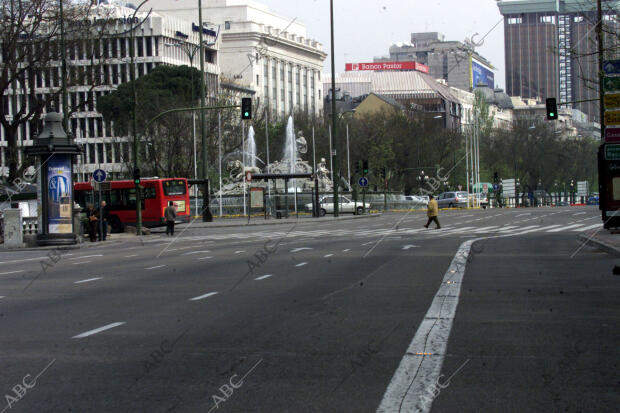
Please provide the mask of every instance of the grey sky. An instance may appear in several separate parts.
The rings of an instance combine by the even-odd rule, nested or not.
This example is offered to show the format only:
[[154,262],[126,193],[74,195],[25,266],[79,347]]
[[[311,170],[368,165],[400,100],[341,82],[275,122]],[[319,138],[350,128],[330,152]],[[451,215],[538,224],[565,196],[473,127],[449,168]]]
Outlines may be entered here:
[[[390,44],[402,41],[410,41],[410,32],[437,31],[445,34],[447,40],[463,40],[475,33],[479,33],[478,39],[485,35],[502,17],[494,0],[334,0],[336,46],[336,72],[344,72],[345,54],[347,62],[372,62],[373,57],[387,55]],[[273,12],[291,18],[296,17],[306,25],[309,37],[322,42],[324,51],[330,54],[329,7],[329,0],[256,0],[262,3],[268,5]],[[478,52],[491,61],[496,68],[496,83],[501,87],[505,87],[503,32],[503,24],[499,24],[489,35]],[[329,72],[329,55],[325,67]]]

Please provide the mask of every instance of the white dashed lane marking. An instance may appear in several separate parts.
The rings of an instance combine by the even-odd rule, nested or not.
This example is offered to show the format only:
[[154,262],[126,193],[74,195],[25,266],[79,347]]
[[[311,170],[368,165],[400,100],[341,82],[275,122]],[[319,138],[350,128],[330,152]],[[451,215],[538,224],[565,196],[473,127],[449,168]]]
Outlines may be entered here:
[[80,284],[94,281],[102,279],[104,277],[95,277],[93,278],[87,279],[74,282],[74,284]]
[[272,277],[272,274],[269,274],[265,275],[255,278],[255,280],[262,280],[267,278]]
[[144,269],[149,270],[161,268],[167,266],[165,265],[160,265],[156,266],[146,268]]
[[300,267],[308,264],[306,263],[308,262],[303,262],[298,264],[297,263],[296,267]]
[[90,336],[109,329],[125,324],[127,324],[124,322],[115,322],[102,327],[85,332],[72,337],[72,338],[76,339],[77,338],[82,338]]
[[210,293],[203,294],[203,295],[188,299],[191,301],[195,301],[210,297],[211,296],[218,294],[218,292],[208,292]]

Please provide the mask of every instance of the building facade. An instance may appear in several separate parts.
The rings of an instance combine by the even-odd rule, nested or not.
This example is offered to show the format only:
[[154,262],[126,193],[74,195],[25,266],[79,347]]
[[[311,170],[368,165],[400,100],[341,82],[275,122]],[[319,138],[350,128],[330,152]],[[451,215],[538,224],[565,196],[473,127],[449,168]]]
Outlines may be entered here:
[[[222,76],[255,91],[255,104],[258,110],[268,109],[272,117],[282,118],[296,111],[303,111],[316,116],[321,112],[323,99],[321,74],[326,56],[320,43],[307,37],[306,27],[295,19],[290,19],[271,12],[267,6],[248,0],[203,0],[203,19],[218,31],[221,42],[219,50],[219,62]],[[181,18],[197,20],[198,12],[195,0],[152,0],[149,4],[157,11],[166,15],[173,15]]]
[[446,41],[443,34],[436,32],[426,32],[424,33],[411,33],[411,43],[398,43],[389,47],[389,57],[374,58],[374,62],[395,61],[416,61],[429,67],[429,74],[436,79],[444,79],[449,86],[471,92],[478,83],[484,83],[494,88],[494,69],[490,62],[473,50],[473,45],[457,41]]
[[[138,12],[134,21],[130,20],[135,10],[116,4],[100,4],[99,13],[107,19],[115,19],[106,28],[111,35],[102,37],[95,60],[85,56],[85,47],[79,46],[67,52],[67,71],[70,79],[82,73],[95,73],[100,77],[95,86],[87,81],[70,83],[68,90],[69,108],[79,108],[69,117],[69,128],[77,143],[83,147],[83,154],[77,157],[76,180],[88,181],[93,171],[100,168],[106,170],[110,180],[130,176],[132,157],[132,137],[118,135],[115,131],[113,122],[105,118],[96,110],[98,98],[108,94],[122,84],[129,81],[131,68],[130,43],[132,37],[128,31],[133,24],[144,21],[133,34],[134,48],[134,67],[136,78],[146,74],[159,65],[190,65],[190,56],[181,48],[174,45],[198,45],[198,28],[190,22],[153,13]],[[218,93],[218,76],[220,72],[217,61],[217,46],[215,34],[206,32],[204,38],[210,42],[205,55],[205,64],[207,96],[214,100]],[[45,94],[59,90],[60,65],[58,61],[48,72],[37,76],[36,94]],[[18,145],[22,147],[32,145],[36,132],[34,124],[24,124],[18,135]],[[7,143],[0,127],[0,175],[9,176],[5,156]],[[200,65],[198,59],[194,57],[192,65],[198,69]],[[54,107],[59,111],[60,105],[58,100]],[[19,161],[21,165],[24,156],[20,153]],[[51,109],[51,101],[44,113]],[[9,105],[5,110],[15,110]]]
[[[579,0],[514,0],[497,2],[499,9],[504,18],[506,77],[506,88],[509,95],[542,100],[549,97],[556,97],[559,102],[570,102],[598,98],[598,50],[595,27],[597,19],[596,14],[596,2]],[[620,1],[605,2],[603,22],[606,32],[610,33],[605,39],[606,58],[617,57],[618,36],[611,33],[617,33],[620,28],[617,17]],[[572,104],[573,107],[587,114],[590,119],[598,122],[600,117],[598,102],[593,101]]]

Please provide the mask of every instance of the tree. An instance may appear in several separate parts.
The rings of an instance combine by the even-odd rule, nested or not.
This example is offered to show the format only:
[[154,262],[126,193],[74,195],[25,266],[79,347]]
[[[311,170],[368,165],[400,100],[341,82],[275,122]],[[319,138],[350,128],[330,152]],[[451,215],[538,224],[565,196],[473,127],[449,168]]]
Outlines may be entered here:
[[[60,37],[60,17],[58,0],[12,0],[0,2],[0,89],[1,103],[0,120],[7,142],[7,160],[9,172],[8,180],[12,182],[17,176],[20,168],[18,164],[18,130],[28,124],[32,136],[41,128],[41,115],[44,110],[60,110],[61,76],[60,72],[62,51]],[[106,56],[101,53],[101,40],[107,36],[106,23],[99,25],[96,30],[84,22],[90,22],[93,17],[107,17],[106,9],[96,6],[87,1],[74,3],[64,0],[64,9],[63,14],[65,25],[64,47],[68,65],[66,81],[69,92],[79,85],[87,85],[91,91],[102,82],[101,70]],[[77,49],[82,58],[90,61],[90,66],[72,66],[70,60]],[[69,109],[70,113],[83,108],[92,101],[93,93],[86,93],[88,100],[74,103]],[[21,167],[27,167],[26,162]]]

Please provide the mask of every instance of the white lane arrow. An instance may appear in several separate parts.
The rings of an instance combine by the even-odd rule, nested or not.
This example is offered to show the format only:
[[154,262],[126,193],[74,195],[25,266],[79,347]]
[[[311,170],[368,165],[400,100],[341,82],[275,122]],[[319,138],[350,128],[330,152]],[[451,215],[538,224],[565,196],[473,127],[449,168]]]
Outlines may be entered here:
[[413,245],[406,245],[401,249],[406,250],[413,248],[417,248],[419,246]]
[[292,253],[304,250],[311,250],[314,248],[306,247],[299,247],[301,248],[296,248],[291,250],[290,252]]

